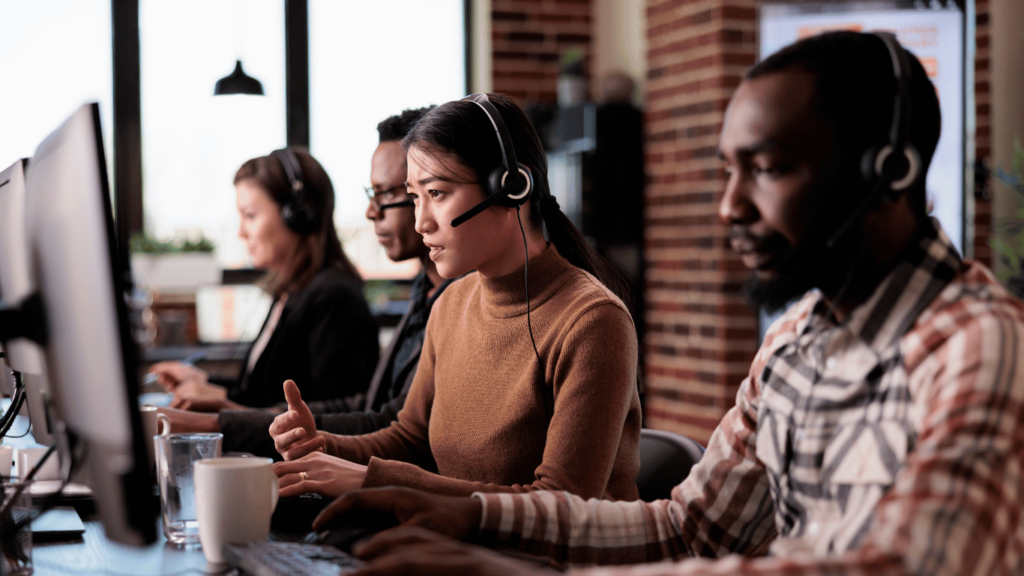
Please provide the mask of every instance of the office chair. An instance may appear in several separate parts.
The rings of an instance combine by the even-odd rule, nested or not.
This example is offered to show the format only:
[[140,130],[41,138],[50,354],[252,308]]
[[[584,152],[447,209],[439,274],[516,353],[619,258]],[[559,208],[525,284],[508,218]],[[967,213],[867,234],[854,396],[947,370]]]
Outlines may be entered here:
[[640,468],[636,481],[640,499],[647,502],[670,497],[672,489],[683,481],[688,475],[692,466],[698,462],[704,453],[704,448],[695,441],[685,436],[670,432],[642,428],[639,446],[640,456]]

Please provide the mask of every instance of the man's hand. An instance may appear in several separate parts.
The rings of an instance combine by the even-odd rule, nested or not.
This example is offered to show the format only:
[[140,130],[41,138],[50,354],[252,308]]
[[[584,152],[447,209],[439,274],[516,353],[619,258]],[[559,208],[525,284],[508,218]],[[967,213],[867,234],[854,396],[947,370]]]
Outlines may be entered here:
[[162,407],[157,410],[160,414],[164,414],[170,419],[172,433],[207,432],[220,432],[219,423],[217,414],[210,414]]
[[187,410],[209,412],[219,412],[220,410],[241,407],[227,399],[227,391],[224,387],[197,380],[189,380],[179,384],[174,390],[174,397],[169,407]]
[[205,385],[208,381],[208,374],[204,371],[190,364],[174,361],[156,363],[150,367],[149,372],[156,375],[158,383],[168,392],[175,392],[177,387],[186,382],[196,382]]
[[285,380],[284,385],[284,392],[288,405],[288,410],[275,418],[270,427],[269,432],[273,439],[277,450],[287,461],[296,460],[306,455],[316,451],[324,452],[325,440],[317,434],[314,418],[308,407],[303,400],[296,384],[291,380]]
[[[441,496],[406,488],[375,488],[355,491],[345,494],[333,502],[319,514],[313,523],[313,529],[318,530],[330,524],[333,519],[350,511],[374,511],[393,514],[400,527],[422,527],[458,539],[464,539],[477,533],[482,513],[482,503],[478,498]],[[370,547],[367,553],[375,556],[377,548]],[[383,535],[392,532],[393,529],[379,533]],[[376,536],[369,543],[376,541]]]
[[522,562],[478,546],[462,543],[418,527],[399,527],[376,535],[364,543],[357,544],[353,549],[356,555],[369,561],[369,565],[358,572],[358,576],[380,576],[422,574],[444,574],[448,576],[472,575],[476,576],[551,575],[558,574],[540,565]]
[[223,410],[239,410],[246,409],[246,407],[226,399],[222,398],[205,396],[206,397],[193,397],[185,398],[175,397],[169,406],[176,409],[195,412],[218,413]]

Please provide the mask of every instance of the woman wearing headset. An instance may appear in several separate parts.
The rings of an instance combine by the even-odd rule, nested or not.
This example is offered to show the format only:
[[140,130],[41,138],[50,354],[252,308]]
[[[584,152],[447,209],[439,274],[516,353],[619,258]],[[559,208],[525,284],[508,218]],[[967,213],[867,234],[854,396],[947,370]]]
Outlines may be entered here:
[[171,407],[202,411],[218,411],[225,408],[268,407],[284,401],[280,381],[293,379],[307,398],[321,400],[347,397],[365,392],[379,355],[378,329],[363,295],[360,276],[343,251],[333,223],[334,193],[330,178],[317,160],[304,150],[288,148],[244,162],[234,177],[240,221],[239,235],[245,242],[254,267],[268,271],[263,284],[275,302],[235,382],[212,383],[205,371],[179,362],[158,363],[151,368],[165,388],[175,393]]
[[291,383],[284,383],[290,409],[276,419],[270,431],[287,462],[275,464],[283,497],[312,491],[334,496],[356,488],[389,485],[408,486],[443,494],[468,495],[475,491],[566,490],[585,497],[635,499],[641,415],[637,386],[637,342],[635,328],[623,300],[610,290],[615,275],[560,211],[548,187],[546,158],[540,140],[525,115],[510,98],[500,95],[476,95],[440,106],[423,117],[402,142],[408,152],[408,192],[416,205],[416,224],[442,277],[453,278],[475,271],[452,284],[438,300],[428,322],[420,363],[403,411],[389,428],[363,436],[338,436],[316,432],[307,409]]

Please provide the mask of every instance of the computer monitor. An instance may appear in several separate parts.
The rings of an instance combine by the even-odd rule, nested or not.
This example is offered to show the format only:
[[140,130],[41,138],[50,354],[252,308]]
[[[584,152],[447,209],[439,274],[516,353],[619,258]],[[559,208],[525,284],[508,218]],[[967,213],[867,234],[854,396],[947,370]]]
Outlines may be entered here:
[[64,423],[69,438],[81,454],[85,481],[92,491],[108,539],[137,546],[155,541],[157,512],[138,406],[138,350],[131,336],[125,293],[125,255],[117,255],[98,104],[83,105],[40,145],[29,163],[26,178],[26,225],[32,273],[39,294],[46,331],[44,353],[54,416]]
[[[25,180],[26,159],[20,159],[0,173],[0,300],[8,305],[17,305],[36,291],[31,277],[25,214],[26,191]],[[27,406],[32,424],[34,440],[47,446],[53,442],[51,423],[46,407],[47,388],[43,356],[39,345],[24,337],[3,342],[4,360],[11,370],[19,371],[27,387]],[[9,395],[15,391],[6,382],[0,388]]]
[[[8,305],[17,304],[33,293],[34,289],[31,277],[25,220],[25,159],[20,159],[0,173],[0,299]],[[5,361],[11,369],[24,373],[42,374],[43,360],[38,346],[26,339],[20,338],[4,342]]]

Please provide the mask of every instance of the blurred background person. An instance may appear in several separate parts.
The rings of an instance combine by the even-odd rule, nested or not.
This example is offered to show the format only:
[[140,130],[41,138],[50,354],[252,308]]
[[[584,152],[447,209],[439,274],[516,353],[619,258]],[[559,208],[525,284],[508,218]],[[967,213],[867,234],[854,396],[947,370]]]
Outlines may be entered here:
[[170,407],[213,413],[227,408],[268,407],[283,401],[282,381],[293,379],[307,396],[318,401],[345,397],[366,392],[379,353],[378,328],[363,295],[361,276],[346,256],[333,224],[335,200],[332,182],[320,163],[303,149],[287,148],[247,161],[238,169],[234,179],[240,220],[239,235],[245,242],[254,267],[268,271],[262,285],[274,301],[257,339],[253,342],[237,378],[232,382],[218,381],[199,368],[179,362],[161,362],[150,368],[164,388],[175,395]]

